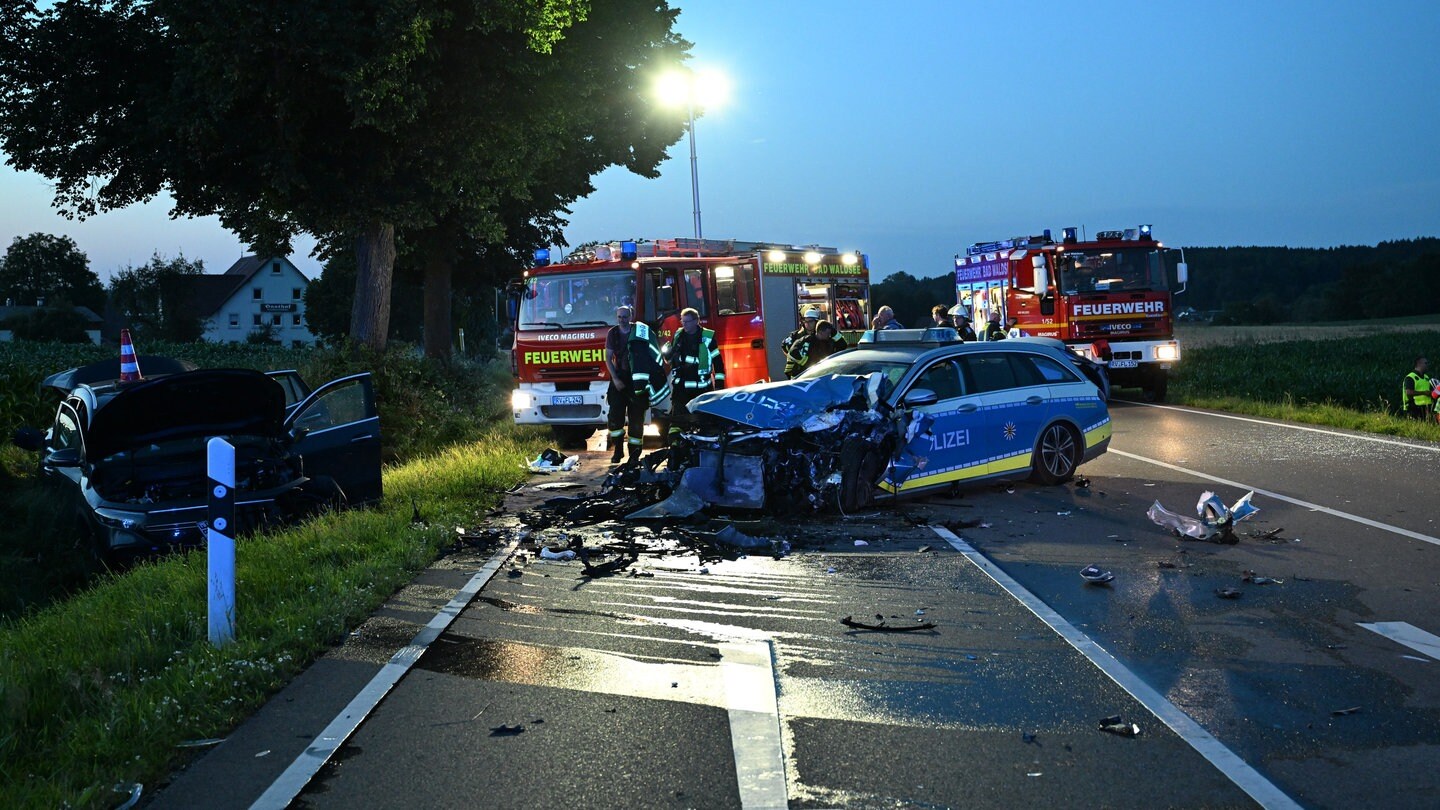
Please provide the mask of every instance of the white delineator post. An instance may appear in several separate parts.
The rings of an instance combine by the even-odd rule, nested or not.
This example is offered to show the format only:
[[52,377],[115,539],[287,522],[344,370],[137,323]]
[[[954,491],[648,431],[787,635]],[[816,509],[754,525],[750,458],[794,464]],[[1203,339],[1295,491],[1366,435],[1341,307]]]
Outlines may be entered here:
[[207,443],[207,466],[209,493],[207,498],[208,516],[207,558],[208,562],[208,631],[210,643],[217,648],[234,640],[235,624],[235,597],[234,588],[235,542],[233,536],[234,511],[235,451],[233,445],[221,438],[212,438]]

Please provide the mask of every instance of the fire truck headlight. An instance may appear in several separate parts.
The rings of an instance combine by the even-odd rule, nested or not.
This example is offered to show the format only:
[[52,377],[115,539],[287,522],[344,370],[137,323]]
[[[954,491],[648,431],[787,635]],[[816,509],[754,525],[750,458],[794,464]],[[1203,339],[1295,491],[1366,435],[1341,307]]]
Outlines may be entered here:
[[518,389],[512,392],[511,401],[513,410],[519,411],[526,410],[532,407],[533,401],[533,397],[529,392]]
[[1156,359],[1163,361],[1174,361],[1178,359],[1179,355],[1178,345],[1173,344],[1165,344],[1156,347]]

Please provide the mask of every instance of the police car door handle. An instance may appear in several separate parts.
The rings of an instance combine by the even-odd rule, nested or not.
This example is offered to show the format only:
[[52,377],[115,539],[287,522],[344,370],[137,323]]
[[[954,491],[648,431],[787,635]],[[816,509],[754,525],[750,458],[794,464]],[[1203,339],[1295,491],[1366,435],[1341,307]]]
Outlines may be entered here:
[[971,413],[977,411],[977,405],[974,403],[962,403],[957,407],[956,411],[963,413]]
[[1038,395],[1032,395],[1026,399],[1026,404],[1033,405],[1037,405],[1041,404],[1045,401],[1044,398]]

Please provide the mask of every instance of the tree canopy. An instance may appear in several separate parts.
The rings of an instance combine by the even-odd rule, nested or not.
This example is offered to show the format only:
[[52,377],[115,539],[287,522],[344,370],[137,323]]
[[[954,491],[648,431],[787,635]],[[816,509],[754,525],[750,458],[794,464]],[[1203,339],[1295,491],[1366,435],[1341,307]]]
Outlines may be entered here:
[[0,10],[0,138],[16,168],[37,171],[56,183],[55,205],[77,217],[130,204],[169,190],[177,216],[214,214],[258,251],[284,253],[296,233],[314,233],[328,251],[352,247],[358,267],[350,333],[375,349],[385,345],[396,233],[438,231],[447,247],[425,280],[446,281],[468,244],[501,245],[511,221],[542,221],[592,189],[590,177],[613,164],[650,176],[684,130],[679,112],[651,112],[645,91],[650,71],[681,63],[690,45],[671,31],[677,13],[661,0],[612,0],[592,6],[585,0],[297,0],[259,4],[249,0],[64,0],[41,10],[34,0],[20,0]]
[[0,301],[11,299],[18,305],[34,305],[42,299],[50,306],[73,305],[86,306],[99,314],[104,312],[105,292],[98,277],[89,267],[89,260],[71,238],[36,232],[24,237],[16,237],[0,262]]
[[204,332],[200,320],[180,301],[187,293],[176,280],[204,274],[203,260],[190,261],[181,256],[168,260],[157,253],[146,264],[139,267],[129,266],[113,274],[108,290],[112,307],[124,320],[127,326],[142,333],[180,342],[198,340]]

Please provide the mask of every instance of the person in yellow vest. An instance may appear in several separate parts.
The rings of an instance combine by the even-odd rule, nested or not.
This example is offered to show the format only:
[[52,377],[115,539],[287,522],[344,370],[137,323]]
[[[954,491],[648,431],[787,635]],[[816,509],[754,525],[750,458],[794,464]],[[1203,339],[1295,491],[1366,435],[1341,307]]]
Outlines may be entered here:
[[663,353],[669,358],[672,393],[672,409],[666,432],[666,445],[689,424],[691,414],[686,406],[696,396],[705,391],[724,388],[725,372],[723,359],[716,343],[713,329],[701,329],[698,311],[692,307],[681,311],[681,327]]
[[1435,382],[1428,374],[1428,358],[1421,356],[1416,358],[1414,370],[1406,375],[1402,383],[1402,402],[1405,414],[1411,418],[1429,419],[1436,408],[1436,402],[1432,392]]
[[605,362],[611,379],[607,395],[609,406],[607,420],[608,436],[607,445],[612,451],[611,464],[618,464],[624,459],[627,448],[630,463],[637,461],[643,450],[643,432],[647,410],[668,394],[659,347],[652,332],[645,323],[632,323],[633,309],[623,304],[615,310],[617,323],[607,334]]

